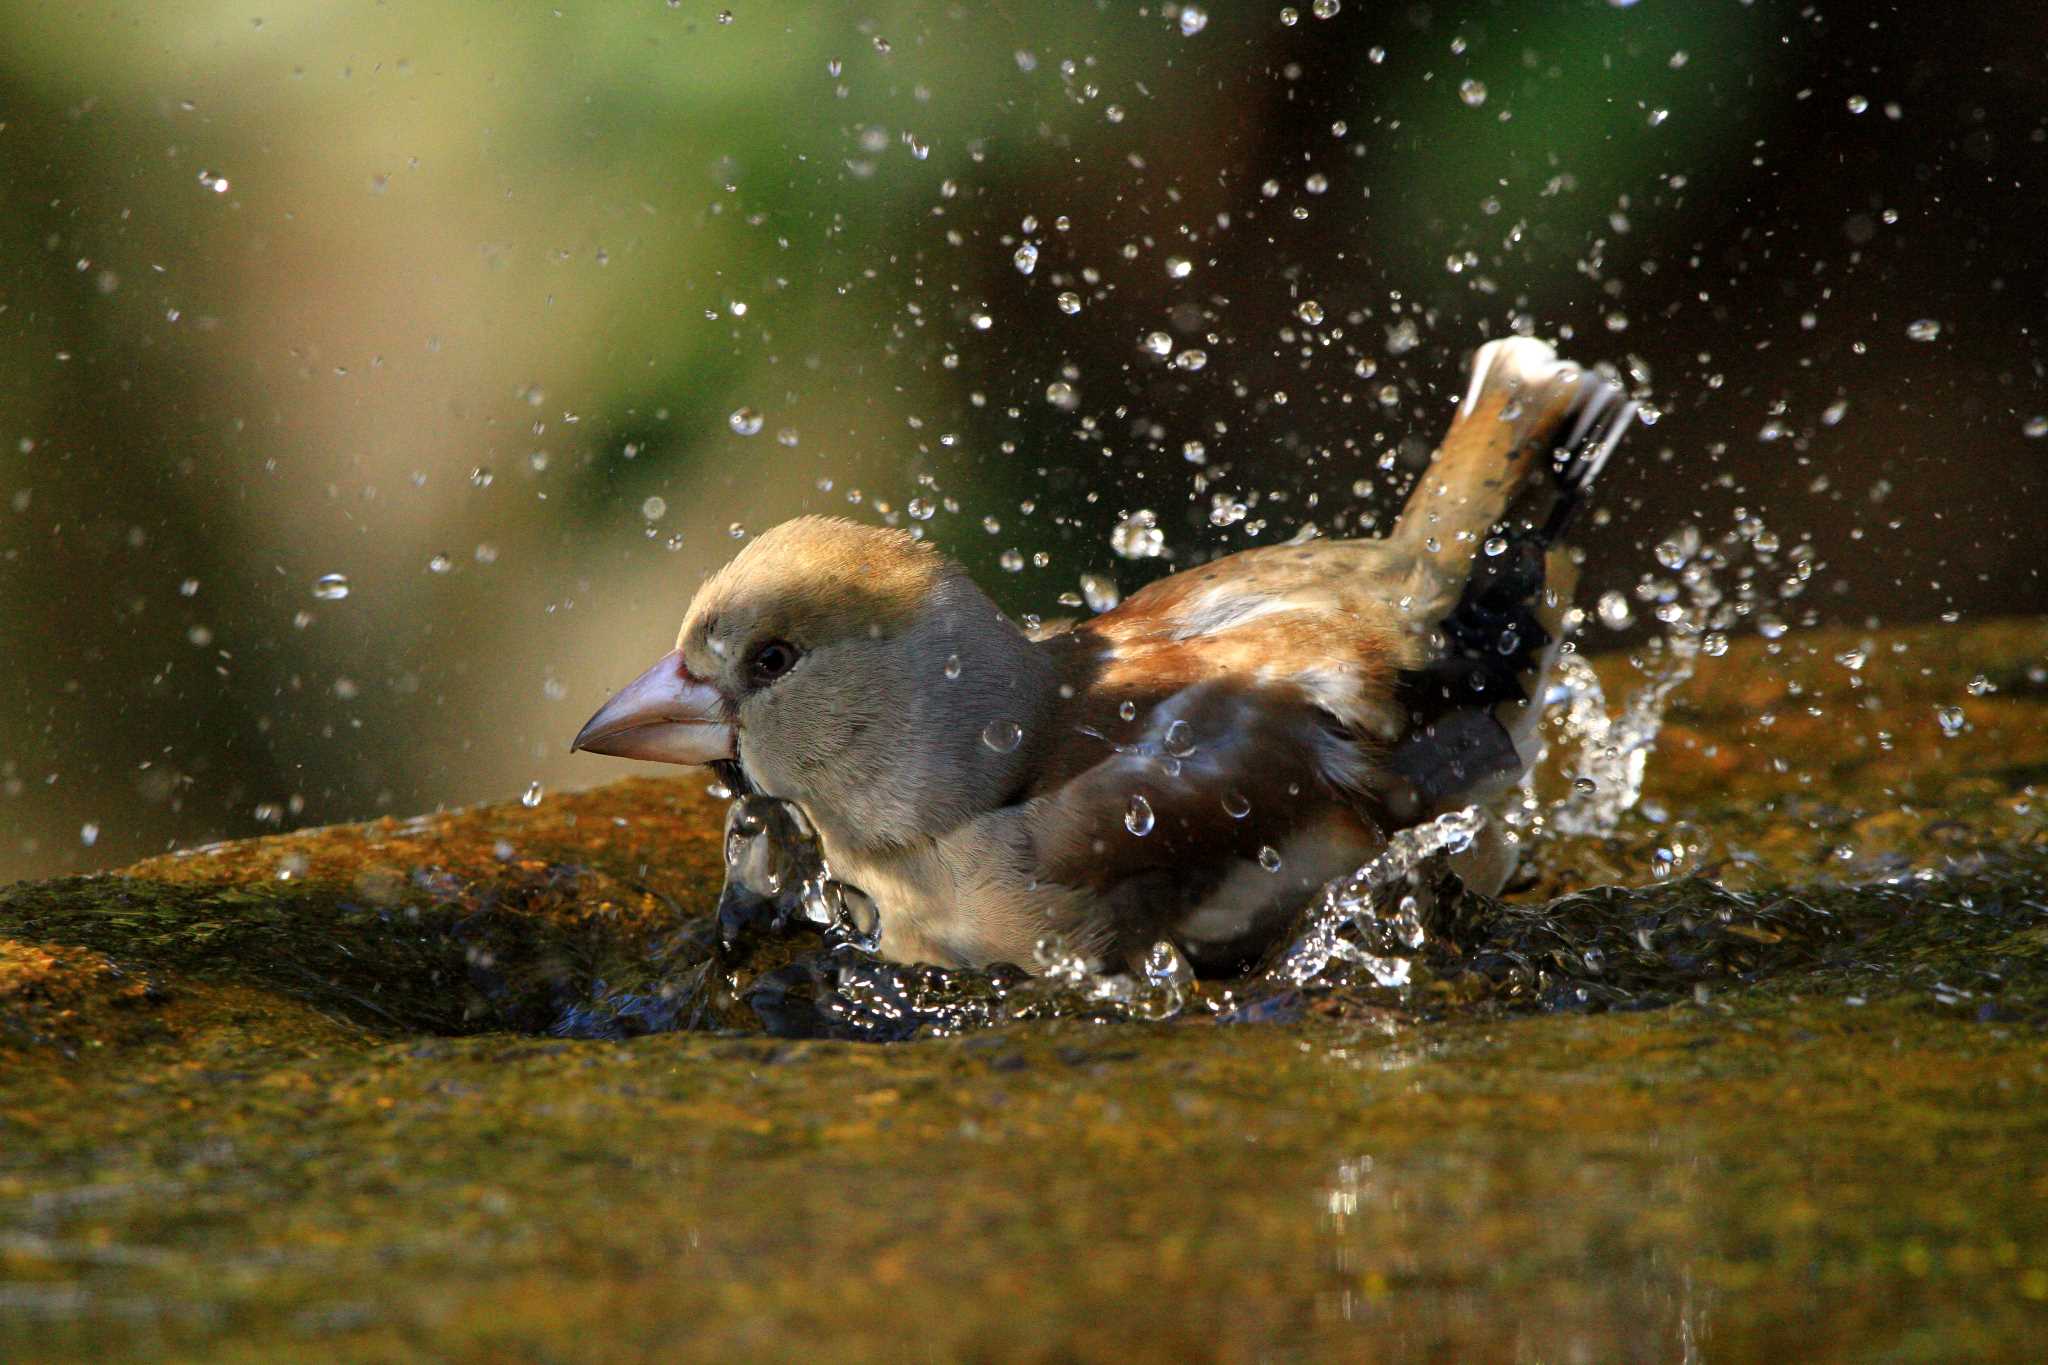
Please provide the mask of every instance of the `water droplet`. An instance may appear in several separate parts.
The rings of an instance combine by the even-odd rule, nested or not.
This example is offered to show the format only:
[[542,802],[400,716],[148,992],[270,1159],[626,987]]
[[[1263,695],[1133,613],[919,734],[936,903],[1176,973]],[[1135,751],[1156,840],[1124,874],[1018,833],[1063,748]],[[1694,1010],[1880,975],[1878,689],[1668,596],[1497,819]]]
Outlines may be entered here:
[[315,582],[312,589],[312,595],[317,599],[325,601],[338,601],[346,599],[350,595],[351,584],[347,576],[339,573],[331,573],[320,576]]
[[2026,420],[2022,427],[2022,434],[2029,439],[2039,439],[2048,436],[2048,415],[2036,415]]
[[1137,714],[1137,707],[1134,701],[1124,700],[1119,704],[1118,711],[1119,717],[1126,722],[1134,720]]
[[1246,796],[1235,790],[1229,790],[1222,796],[1221,805],[1227,815],[1234,819],[1243,819],[1250,813],[1251,804]]
[[656,521],[664,517],[668,509],[665,499],[655,494],[645,499],[641,506],[641,512],[644,518],[649,521]]
[[1609,591],[1601,595],[1597,602],[1596,612],[1603,625],[1615,630],[1625,629],[1632,623],[1633,613],[1626,597],[1618,591]]
[[1850,405],[1848,399],[1839,399],[1824,409],[1821,415],[1823,425],[1831,427],[1838,425],[1847,413]]
[[1209,16],[1202,7],[1191,5],[1182,5],[1179,16],[1179,26],[1183,36],[1193,36],[1199,33],[1206,27]]
[[929,500],[922,497],[915,497],[910,500],[906,508],[907,513],[913,520],[922,521],[930,520],[936,512],[936,505]]
[[729,425],[732,431],[741,436],[751,437],[759,433],[764,423],[763,415],[750,407],[743,406],[733,411],[728,418]]
[[1962,709],[1953,705],[1936,708],[1936,717],[1945,738],[1953,738],[1963,734],[1968,727],[1967,719]]
[[1498,557],[1506,552],[1509,547],[1506,538],[1499,536],[1491,536],[1484,542],[1482,548],[1485,555],[1489,557]]
[[1314,0],[1310,10],[1318,20],[1328,20],[1338,14],[1341,10],[1341,0]]
[[1846,106],[1849,112],[1860,115],[1868,109],[1868,99],[1859,94],[1847,97]]
[[520,798],[522,806],[531,809],[539,806],[544,798],[544,790],[542,784],[536,780],[530,782]]
[[1140,509],[1121,519],[1112,532],[1111,545],[1116,554],[1127,559],[1159,558],[1166,551],[1163,533],[1158,529],[1156,513],[1148,509]]
[[1582,795],[1591,795],[1597,792],[1597,783],[1593,778],[1581,776],[1573,780],[1572,785],[1574,791]]
[[1299,11],[1293,7],[1289,6],[1282,8],[1279,12],[1279,22],[1285,27],[1294,27],[1299,21]]
[[224,175],[218,175],[206,169],[202,168],[198,173],[198,181],[201,186],[217,194],[226,194],[231,187],[228,178]]
[[1282,868],[1282,859],[1279,851],[1269,845],[1262,845],[1257,854],[1259,864],[1264,870],[1270,873],[1277,873]]
[[1178,279],[1185,279],[1191,275],[1193,268],[1192,262],[1181,256],[1169,256],[1166,260],[1165,265],[1166,271],[1171,278]]
[[1295,310],[1297,317],[1303,322],[1312,326],[1320,325],[1325,319],[1325,310],[1317,300],[1309,299],[1299,303]]
[[999,719],[988,723],[982,732],[982,742],[991,750],[1000,754],[1011,753],[1017,749],[1023,736],[1022,727],[1013,721]]
[[1022,274],[1029,276],[1035,271],[1039,253],[1037,246],[1028,241],[1018,247],[1013,256],[1014,267]]
[[437,553],[430,558],[428,565],[430,572],[439,575],[445,574],[451,571],[453,566],[453,559],[447,553]]
[[1197,465],[1202,465],[1206,463],[1207,455],[1205,444],[1199,440],[1189,440],[1183,443],[1182,453],[1185,460],[1189,463]]
[[1154,813],[1147,799],[1142,794],[1133,794],[1129,800],[1124,819],[1125,826],[1134,835],[1142,837],[1150,833],[1155,823]]
[[1941,323],[1933,319],[1918,319],[1909,324],[1906,330],[1909,339],[1921,342],[1930,342],[1940,338],[1942,327]]
[[1045,393],[1046,401],[1062,411],[1072,411],[1079,406],[1079,397],[1077,391],[1069,384],[1063,381],[1055,381],[1048,385]]
[[1089,573],[1081,575],[1080,584],[1083,600],[1091,611],[1099,614],[1113,609],[1120,603],[1120,592],[1114,580],[1103,575]]
[[1173,347],[1172,337],[1164,331],[1152,331],[1144,337],[1141,344],[1143,349],[1154,355],[1163,357],[1171,354]]
[[1189,757],[1195,752],[1196,744],[1192,727],[1185,719],[1175,719],[1168,727],[1162,742],[1162,747],[1167,754],[1179,758]]
[[89,822],[81,826],[79,835],[81,844],[86,847],[91,847],[95,845],[101,832],[100,826],[95,823]]
[[1486,103],[1488,92],[1486,85],[1477,79],[1466,78],[1459,83],[1458,92],[1461,101],[1469,107],[1481,107]]
[[949,681],[956,680],[961,676],[962,666],[960,658],[956,653],[948,656],[943,666],[944,675]]
[[1082,299],[1078,294],[1072,291],[1062,291],[1056,298],[1056,305],[1061,312],[1071,316],[1079,313],[1082,309]]
[[743,539],[747,534],[746,529],[742,523],[734,522],[728,526],[728,535],[734,539]]
[[1174,364],[1179,368],[1190,372],[1199,371],[1206,366],[1208,359],[1206,352],[1197,348],[1191,348],[1181,351],[1174,359]]

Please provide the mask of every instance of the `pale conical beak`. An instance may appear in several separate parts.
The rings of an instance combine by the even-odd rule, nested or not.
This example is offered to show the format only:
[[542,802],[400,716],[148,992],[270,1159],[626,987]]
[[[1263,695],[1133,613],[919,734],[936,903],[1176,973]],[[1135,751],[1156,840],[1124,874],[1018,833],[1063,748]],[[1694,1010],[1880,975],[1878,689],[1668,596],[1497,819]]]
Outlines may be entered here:
[[662,657],[656,664],[617,693],[589,719],[572,743],[571,749],[645,760],[681,764],[705,764],[736,757],[736,732],[721,692],[688,671],[679,648]]

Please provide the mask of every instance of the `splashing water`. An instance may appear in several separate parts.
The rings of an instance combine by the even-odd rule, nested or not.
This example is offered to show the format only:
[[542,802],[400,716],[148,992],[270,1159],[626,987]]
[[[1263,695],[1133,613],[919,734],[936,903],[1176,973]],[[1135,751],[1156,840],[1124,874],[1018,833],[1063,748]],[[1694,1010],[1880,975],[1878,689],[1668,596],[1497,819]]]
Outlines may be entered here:
[[[1488,820],[1480,808],[1468,806],[1394,834],[1381,854],[1355,873],[1328,884],[1299,934],[1268,975],[1296,987],[1323,981],[1333,960],[1362,967],[1379,986],[1400,987],[1410,983],[1412,958],[1425,943],[1420,900],[1412,890],[1422,870],[1470,848]],[[1386,903],[1400,892],[1388,914]]]

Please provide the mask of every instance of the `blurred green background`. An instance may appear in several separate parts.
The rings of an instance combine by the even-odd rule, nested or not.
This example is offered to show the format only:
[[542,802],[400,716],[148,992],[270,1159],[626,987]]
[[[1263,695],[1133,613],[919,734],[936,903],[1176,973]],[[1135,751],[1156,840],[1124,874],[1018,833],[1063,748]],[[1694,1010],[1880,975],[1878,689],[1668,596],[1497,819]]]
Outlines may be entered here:
[[[2021,7],[1814,7],[1761,0],[1184,6],[1134,3],[477,5],[183,2],[0,7],[0,877],[113,865],[180,843],[609,781],[625,765],[566,753],[567,740],[605,694],[666,648],[693,585],[751,530],[807,509],[913,524],[971,564],[1013,610],[1055,612],[1087,572],[1135,585],[1216,551],[1383,517],[1443,420],[1471,345],[1520,326],[1622,369],[1661,412],[1608,477],[1609,521],[1590,530],[1590,590],[1630,589],[1674,526],[1726,527],[1739,506],[1813,552],[1814,580],[1788,608],[1794,624],[2045,610],[2042,195],[2048,15]],[[1114,528],[1140,509],[1155,515],[1166,555],[1124,558]]]

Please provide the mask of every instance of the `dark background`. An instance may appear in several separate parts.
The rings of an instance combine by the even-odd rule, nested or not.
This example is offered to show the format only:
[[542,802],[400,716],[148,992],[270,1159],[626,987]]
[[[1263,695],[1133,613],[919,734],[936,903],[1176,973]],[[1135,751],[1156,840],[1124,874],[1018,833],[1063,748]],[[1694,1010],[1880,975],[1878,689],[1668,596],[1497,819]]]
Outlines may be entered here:
[[[1519,327],[1622,371],[1657,412],[1606,476],[1603,523],[1587,527],[1587,599],[1661,572],[1650,547],[1684,524],[1712,537],[1751,513],[1813,572],[1782,613],[1793,627],[2041,612],[2048,411],[2043,355],[2048,13],[2023,7],[1813,6],[1733,0],[1390,5],[1215,6],[1195,33],[1177,8],[1128,4],[721,8],[653,3],[524,12],[335,5],[254,21],[243,7],[0,7],[0,876],[110,865],[178,843],[611,779],[623,768],[564,752],[587,711],[666,646],[695,581],[738,547],[729,534],[808,509],[919,523],[1020,611],[1057,612],[1086,572],[1132,587],[1202,555],[1386,514],[1463,386],[1458,367],[1477,341]],[[1169,555],[1131,561],[1112,549],[1119,520],[1153,511]],[[1139,345],[1154,330],[1209,359],[1183,370]],[[313,596],[324,573],[350,578],[345,602]],[[1214,525],[1218,494],[1244,518]]]

